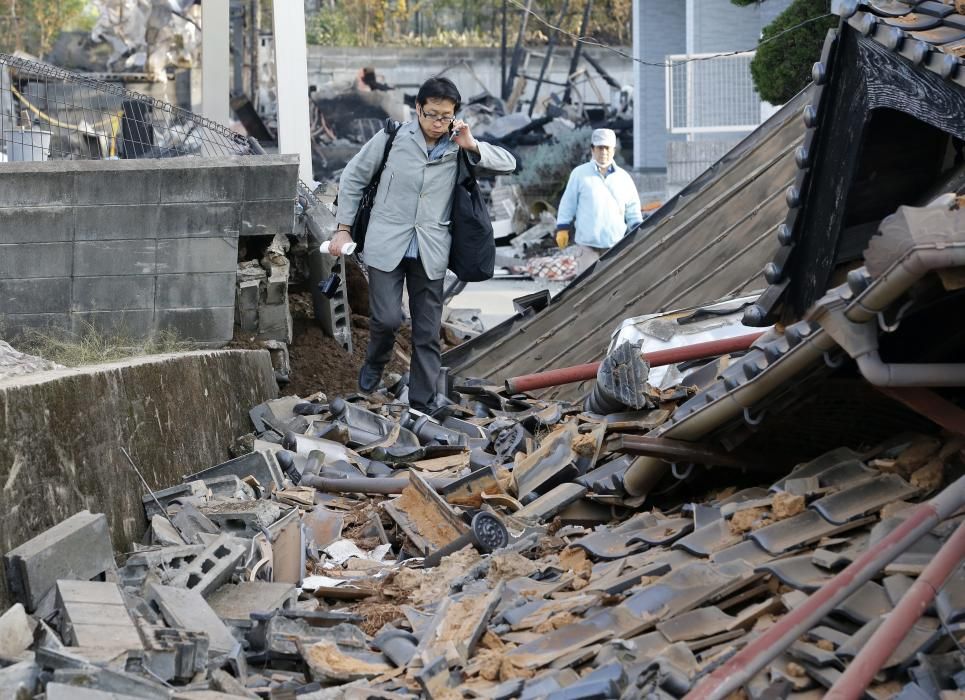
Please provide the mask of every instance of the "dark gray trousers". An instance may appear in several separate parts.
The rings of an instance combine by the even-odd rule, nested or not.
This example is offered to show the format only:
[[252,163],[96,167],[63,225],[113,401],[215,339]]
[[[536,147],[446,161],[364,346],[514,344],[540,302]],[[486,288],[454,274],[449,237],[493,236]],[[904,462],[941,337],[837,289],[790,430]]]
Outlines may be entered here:
[[440,335],[444,278],[432,281],[427,277],[420,259],[404,259],[391,273],[369,267],[370,336],[366,357],[367,365],[382,370],[391,358],[396,334],[402,322],[402,301],[403,283],[408,287],[410,315],[412,320],[412,354],[410,370],[409,401],[411,405],[426,407],[435,396],[435,387],[441,364]]

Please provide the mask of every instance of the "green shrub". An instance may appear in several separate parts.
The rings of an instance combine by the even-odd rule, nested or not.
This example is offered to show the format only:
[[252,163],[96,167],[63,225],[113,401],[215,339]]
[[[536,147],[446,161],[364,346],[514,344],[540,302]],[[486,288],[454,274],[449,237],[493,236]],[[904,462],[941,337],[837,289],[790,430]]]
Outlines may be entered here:
[[[839,18],[833,16],[812,22],[793,30],[774,40],[760,45],[751,64],[751,73],[755,87],[763,100],[775,105],[784,104],[800,91],[810,82],[812,64],[819,60],[824,40],[828,30],[837,24]],[[796,0],[763,30],[762,42],[806,20],[828,14],[828,0]],[[735,5],[750,5],[755,0],[731,0]]]

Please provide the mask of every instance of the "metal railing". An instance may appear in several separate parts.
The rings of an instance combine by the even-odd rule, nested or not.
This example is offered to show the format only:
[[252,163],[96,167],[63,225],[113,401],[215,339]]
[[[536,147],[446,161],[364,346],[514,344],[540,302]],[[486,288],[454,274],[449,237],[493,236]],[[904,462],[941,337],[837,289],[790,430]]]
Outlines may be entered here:
[[217,157],[253,154],[248,139],[222,125],[155,98],[126,89],[118,84],[71,72],[46,64],[0,53],[0,160],[20,161],[158,158],[185,156]]
[[666,57],[665,79],[666,83],[666,125],[670,133],[693,135],[698,134],[751,132],[761,123],[762,102],[754,87],[750,71],[750,63],[756,52],[722,55],[712,54],[670,55]]

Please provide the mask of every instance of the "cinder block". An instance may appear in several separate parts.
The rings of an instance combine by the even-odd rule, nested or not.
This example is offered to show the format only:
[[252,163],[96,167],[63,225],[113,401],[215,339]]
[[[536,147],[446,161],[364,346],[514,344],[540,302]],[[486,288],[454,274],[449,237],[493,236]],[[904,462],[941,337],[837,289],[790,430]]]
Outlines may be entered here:
[[0,244],[19,243],[61,242],[72,241],[74,234],[74,211],[72,207],[54,206],[32,207],[0,208]]
[[276,488],[282,488],[284,476],[276,459],[270,453],[256,451],[228,461],[193,474],[182,477],[183,482],[198,480],[206,481],[213,478],[229,475],[233,475],[242,479],[253,475],[264,488],[273,482]]
[[200,556],[172,579],[171,586],[188,589],[196,592],[203,596],[209,595],[230,579],[236,568],[242,563],[248,548],[247,543],[227,535],[222,535],[204,550]]
[[28,243],[0,244],[0,279],[19,279],[45,277],[65,277],[71,275],[72,243]]
[[94,312],[72,312],[71,317],[71,329],[74,334],[82,336],[92,329],[101,334],[133,339],[149,337],[155,327],[155,309],[136,309],[132,310],[98,311]]
[[157,241],[157,274],[216,272],[235,272],[237,268],[237,254],[238,238],[230,236],[176,239],[163,239]]
[[25,207],[38,206],[45,207],[55,202],[61,205],[69,205],[75,202],[73,168],[69,166],[58,168],[51,167],[51,163],[6,163],[0,170],[0,207]]
[[293,202],[297,192],[298,170],[298,156],[286,155],[273,155],[244,159],[244,166],[238,170],[243,171],[246,181],[244,199],[249,201],[262,200],[287,199]]
[[160,200],[160,174],[150,159],[136,161],[102,161],[113,166],[94,169],[88,172],[78,172],[74,182],[75,188],[75,201],[77,205],[130,204],[158,204]]
[[236,274],[232,272],[223,272],[219,273],[198,273],[158,275],[157,284],[156,306],[160,309],[170,309],[220,307],[230,307],[234,302]]
[[134,275],[128,276],[93,277],[77,277],[73,279],[72,310],[77,312],[152,309],[155,302],[155,277],[151,275]]
[[289,264],[283,265],[275,265],[271,267],[271,272],[266,284],[265,303],[270,305],[275,304],[287,303],[287,299],[289,272]]
[[155,606],[170,626],[191,632],[207,634],[209,639],[209,650],[216,655],[232,652],[236,642],[228,628],[198,591],[175,587],[152,584],[147,587],[146,600]]
[[281,340],[287,343],[291,343],[293,332],[293,326],[290,311],[287,303],[273,305],[263,304],[258,307],[258,338]]
[[162,331],[170,331],[182,339],[208,343],[223,343],[231,340],[233,333],[233,306],[204,309],[156,309],[156,329]]
[[180,683],[188,683],[197,673],[206,671],[208,664],[209,639],[206,634],[162,627],[153,627],[148,629],[145,635],[145,651],[140,657],[140,664],[154,675],[165,681],[176,681]]
[[260,299],[261,280],[244,280],[238,282],[238,286],[236,300],[236,307],[240,309],[249,310],[257,310]]
[[60,611],[61,636],[69,646],[102,647],[139,649],[143,648],[139,633],[131,617],[118,585],[112,582],[104,582],[73,580],[58,580],[57,585],[57,606]]
[[116,578],[116,567],[106,517],[102,514],[92,514],[85,509],[10,551],[3,558],[9,589],[14,600],[23,604],[28,611],[33,612],[44,598],[53,591],[57,580],[72,578],[89,581],[98,577]]
[[209,604],[222,620],[235,625],[251,625],[251,613],[268,612],[294,608],[297,596],[295,586],[288,583],[273,583],[258,581],[249,581],[238,584],[225,584],[209,598]]
[[156,267],[156,241],[150,240],[117,240],[77,241],[74,246],[74,262],[73,273],[74,277],[97,276],[137,275],[154,274]]
[[75,240],[80,241],[131,239],[143,240],[155,238],[159,227],[159,207],[155,204],[128,205],[98,205],[76,206],[75,211]]
[[58,313],[67,313],[70,302],[70,279],[64,278],[49,278],[0,280],[0,311],[13,314]]
[[200,509],[203,514],[220,527],[222,531],[241,537],[250,538],[256,535],[276,521],[281,516],[281,509],[277,503],[267,500],[236,501],[230,500],[220,503],[204,506]]
[[160,170],[160,202],[239,202],[243,199],[245,186],[243,169],[231,162],[209,161],[203,164],[191,163],[189,167],[183,167],[176,170]]
[[240,224],[240,202],[226,204],[212,203],[194,203],[162,204],[157,210],[159,214],[159,222],[156,230],[158,238],[209,237],[216,236],[238,236]]
[[294,197],[291,198],[261,201],[246,201],[242,208],[240,233],[242,236],[263,235],[291,234],[294,228]]

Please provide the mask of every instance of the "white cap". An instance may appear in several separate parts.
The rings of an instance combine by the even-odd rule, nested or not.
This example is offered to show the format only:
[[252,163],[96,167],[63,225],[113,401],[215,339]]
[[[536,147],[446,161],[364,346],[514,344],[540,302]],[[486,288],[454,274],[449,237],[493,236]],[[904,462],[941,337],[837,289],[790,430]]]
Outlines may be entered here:
[[616,136],[614,131],[610,129],[596,129],[592,132],[591,141],[592,146],[608,146],[615,149],[616,143]]

